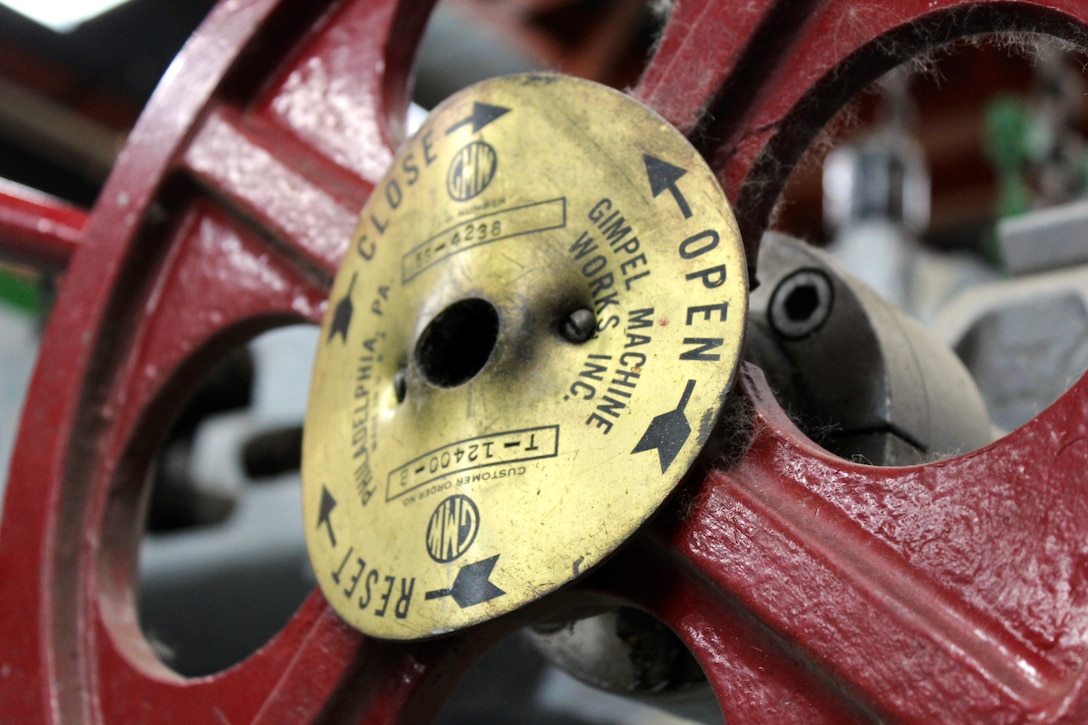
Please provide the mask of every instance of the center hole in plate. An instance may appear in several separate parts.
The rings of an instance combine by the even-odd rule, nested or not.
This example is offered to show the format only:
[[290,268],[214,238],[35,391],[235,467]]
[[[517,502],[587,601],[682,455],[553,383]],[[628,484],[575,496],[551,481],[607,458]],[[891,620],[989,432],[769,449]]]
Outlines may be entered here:
[[499,326],[498,310],[489,301],[479,298],[468,298],[450,305],[431,321],[421,335],[415,349],[415,358],[417,366],[424,379],[436,386],[446,388],[456,387],[470,380],[480,372],[489,360],[498,340]]

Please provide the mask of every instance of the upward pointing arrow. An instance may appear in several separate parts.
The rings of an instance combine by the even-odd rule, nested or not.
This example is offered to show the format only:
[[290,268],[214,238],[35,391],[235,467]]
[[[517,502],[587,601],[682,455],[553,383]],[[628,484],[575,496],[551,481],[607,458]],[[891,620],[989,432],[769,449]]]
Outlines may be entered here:
[[332,546],[336,548],[337,542],[332,526],[330,516],[332,510],[336,507],[337,503],[328,490],[327,487],[323,486],[317,526],[319,529],[322,524],[325,524]]
[[449,135],[463,126],[471,124],[473,133],[477,133],[487,125],[509,112],[512,109],[504,107],[478,102],[474,102],[471,115],[461,120],[456,122],[447,129],[446,135]]
[[692,213],[684,197],[677,186],[677,181],[686,174],[687,170],[650,155],[643,154],[643,157],[652,194],[654,199],[667,189],[672,195],[685,219],[691,217]]

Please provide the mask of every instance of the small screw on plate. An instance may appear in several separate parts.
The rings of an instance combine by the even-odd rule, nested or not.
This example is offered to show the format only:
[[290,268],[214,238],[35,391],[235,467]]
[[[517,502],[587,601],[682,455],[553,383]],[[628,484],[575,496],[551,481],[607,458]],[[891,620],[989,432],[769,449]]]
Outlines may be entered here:
[[578,344],[583,343],[592,338],[596,330],[596,318],[592,310],[585,308],[579,308],[568,315],[562,320],[559,326],[559,331],[563,338],[570,342]]

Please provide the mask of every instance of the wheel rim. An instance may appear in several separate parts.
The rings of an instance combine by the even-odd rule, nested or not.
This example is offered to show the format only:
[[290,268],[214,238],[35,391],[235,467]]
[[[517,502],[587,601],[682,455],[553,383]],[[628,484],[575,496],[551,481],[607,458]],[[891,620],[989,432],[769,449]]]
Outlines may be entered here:
[[[271,643],[232,669],[206,678],[182,679],[155,659],[136,624],[133,592],[144,470],[178,399],[222,349],[281,322],[321,319],[327,286],[363,203],[399,143],[410,62],[426,19],[419,2],[341,2],[317,10],[302,2],[264,0],[222,5],[187,46],[149,106],[85,227],[78,213],[45,204],[16,216],[26,198],[3,196],[3,229],[46,265],[56,265],[80,241],[49,325],[16,448],[0,532],[2,698],[13,721],[114,722],[418,721],[432,715],[473,654],[552,603],[454,638],[402,647],[367,640],[342,624],[315,592]],[[1083,675],[1088,609],[1082,542],[1088,525],[1079,473],[1085,469],[1086,383],[1080,382],[1035,420],[988,448],[948,461],[907,469],[868,469],[833,458],[808,442],[783,414],[756,369],[748,368],[739,389],[749,406],[751,439],[737,462],[692,473],[683,497],[578,589],[648,609],[674,629],[701,661],[729,721],[806,722],[881,719],[922,722],[989,720],[1082,721],[1088,714]],[[711,161],[735,206],[753,271],[761,232],[790,169],[817,131],[847,99],[886,69],[928,48],[983,32],[1033,29],[1081,41],[1088,12],[1076,2],[969,2],[913,0],[857,8],[842,0],[736,3],[693,0],[679,3],[635,94],[686,132]]]

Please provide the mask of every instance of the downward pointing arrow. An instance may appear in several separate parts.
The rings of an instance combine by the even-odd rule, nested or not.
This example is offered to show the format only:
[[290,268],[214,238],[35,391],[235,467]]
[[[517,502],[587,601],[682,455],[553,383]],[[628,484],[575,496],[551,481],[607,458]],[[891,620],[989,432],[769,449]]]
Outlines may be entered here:
[[330,516],[332,511],[338,504],[326,487],[322,486],[322,497],[320,505],[317,527],[320,528],[323,523],[326,527],[332,546],[336,548],[337,542],[332,526]]
[[502,107],[474,101],[472,114],[466,118],[456,122],[447,129],[446,135],[449,135],[463,126],[471,124],[473,133],[477,133],[487,125],[509,112],[510,108]]
[[632,454],[648,450],[657,449],[662,473],[670,466],[691,433],[690,425],[684,413],[685,408],[695,387],[696,381],[689,378],[677,408],[657,416],[652,420],[646,431],[632,452]]
[[499,556],[498,554],[486,559],[464,566],[459,571],[451,588],[428,591],[425,595],[426,600],[436,599],[451,596],[461,609],[488,601],[504,594],[504,590],[500,589],[488,580]]
[[652,194],[654,199],[667,189],[671,193],[685,219],[690,218],[692,213],[684,197],[677,186],[677,181],[686,174],[687,170],[650,155],[644,155],[643,157]]

